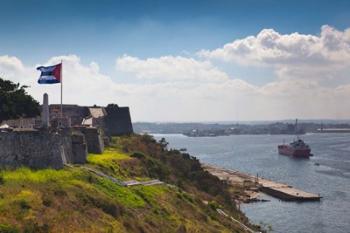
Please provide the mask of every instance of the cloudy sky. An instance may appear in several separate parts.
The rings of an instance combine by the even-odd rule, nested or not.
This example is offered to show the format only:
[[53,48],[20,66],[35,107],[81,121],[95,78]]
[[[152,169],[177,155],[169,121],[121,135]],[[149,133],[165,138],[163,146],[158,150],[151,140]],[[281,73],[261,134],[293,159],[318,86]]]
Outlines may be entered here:
[[130,106],[133,121],[214,121],[298,119],[350,119],[350,1],[277,1],[263,0],[231,1],[227,0],[215,1],[90,1],[13,1],[0,0],[1,5],[0,22],[0,77],[31,86],[27,91],[40,101],[44,92],[49,94],[51,103],[59,103],[59,85],[37,85],[38,72],[34,68],[39,65],[51,65],[63,60],[64,72],[64,103],[74,103],[85,105],[116,103],[122,106]]

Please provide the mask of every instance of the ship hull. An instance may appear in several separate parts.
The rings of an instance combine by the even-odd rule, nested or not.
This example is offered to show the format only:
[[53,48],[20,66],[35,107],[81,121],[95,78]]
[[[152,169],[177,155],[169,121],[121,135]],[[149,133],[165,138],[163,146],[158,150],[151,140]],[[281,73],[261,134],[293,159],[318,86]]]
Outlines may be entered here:
[[310,149],[296,149],[288,145],[280,145],[279,144],[278,149],[279,154],[284,155],[296,157],[301,158],[310,158],[308,157],[312,156],[311,151]]

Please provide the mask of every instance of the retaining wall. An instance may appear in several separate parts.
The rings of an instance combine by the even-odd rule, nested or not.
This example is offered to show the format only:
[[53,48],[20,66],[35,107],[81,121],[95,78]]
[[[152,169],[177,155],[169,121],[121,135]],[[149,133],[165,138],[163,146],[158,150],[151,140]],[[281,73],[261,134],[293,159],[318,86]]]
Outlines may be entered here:
[[84,151],[84,143],[78,143],[72,144],[72,134],[70,130],[55,132],[51,132],[48,130],[21,130],[23,131],[4,132],[0,132],[0,167],[15,167],[26,166],[37,169],[50,167],[51,168],[58,169],[63,168],[65,163],[74,163],[86,160],[86,143]]

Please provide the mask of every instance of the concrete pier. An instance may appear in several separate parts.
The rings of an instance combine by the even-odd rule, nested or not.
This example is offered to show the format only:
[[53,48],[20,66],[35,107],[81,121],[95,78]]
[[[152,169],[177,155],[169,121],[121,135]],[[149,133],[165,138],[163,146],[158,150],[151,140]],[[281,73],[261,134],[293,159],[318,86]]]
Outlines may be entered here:
[[247,182],[254,183],[259,190],[267,194],[285,201],[320,201],[321,197],[320,195],[315,194],[303,191],[286,184],[280,183],[263,178],[252,176],[248,174],[237,171],[226,169],[216,167],[208,165],[203,165],[204,169],[213,175],[217,176],[219,179],[234,183],[242,183]]
[[274,197],[287,201],[319,201],[321,198],[321,196],[316,194],[311,193],[300,190],[286,184],[276,182],[272,181],[262,178],[258,178],[257,181],[260,186],[260,190],[265,193]]

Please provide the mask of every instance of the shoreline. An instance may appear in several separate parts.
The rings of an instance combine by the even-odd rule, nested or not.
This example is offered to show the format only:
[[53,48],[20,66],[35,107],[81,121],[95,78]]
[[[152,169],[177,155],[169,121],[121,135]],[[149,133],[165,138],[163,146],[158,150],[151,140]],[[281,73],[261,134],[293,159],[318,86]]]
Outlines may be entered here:
[[248,203],[260,201],[268,201],[259,198],[260,194],[264,193],[284,201],[296,201],[300,202],[311,201],[319,201],[322,197],[318,194],[309,193],[299,189],[295,188],[290,185],[277,182],[256,176],[253,176],[243,172],[229,169],[222,168],[211,165],[206,164],[202,164],[203,168],[207,171],[213,175],[218,177],[220,180],[224,180],[234,187],[241,188],[241,192],[242,191],[238,197],[238,204],[243,203]]
[[239,171],[221,168],[219,167],[207,164],[202,164],[202,167],[211,174],[217,177],[221,180],[225,181],[233,187],[237,188],[242,191],[236,196],[238,199],[237,204],[245,203],[249,203],[261,201],[269,201],[260,198],[261,191],[259,191],[259,185],[254,181],[253,177],[245,173]]

